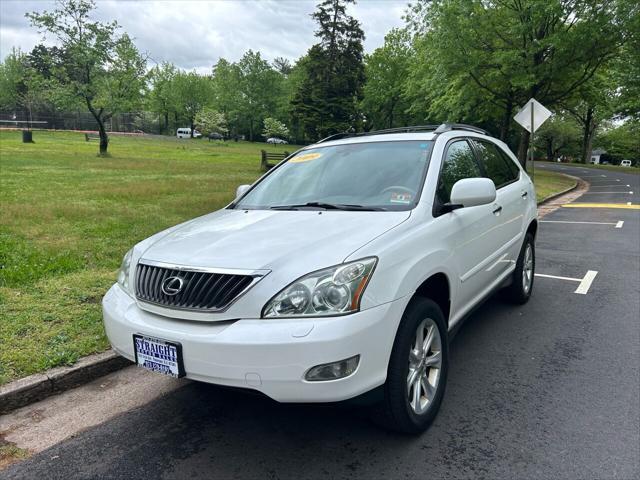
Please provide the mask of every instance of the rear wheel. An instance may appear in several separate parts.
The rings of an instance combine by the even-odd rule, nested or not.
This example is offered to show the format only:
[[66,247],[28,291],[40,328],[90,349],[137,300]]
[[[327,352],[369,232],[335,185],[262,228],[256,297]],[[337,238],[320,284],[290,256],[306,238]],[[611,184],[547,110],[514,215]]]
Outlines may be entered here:
[[441,310],[437,304],[429,299],[417,297],[411,301],[402,318],[394,344],[388,369],[387,380],[384,387],[384,399],[375,409],[375,419],[387,428],[405,433],[420,433],[428,427],[436,416],[444,394],[448,368],[448,345],[446,323]]
[[514,270],[511,284],[505,290],[505,296],[508,301],[518,304],[523,304],[527,302],[531,295],[533,287],[535,272],[535,247],[532,233],[527,233],[517,261],[515,270]]

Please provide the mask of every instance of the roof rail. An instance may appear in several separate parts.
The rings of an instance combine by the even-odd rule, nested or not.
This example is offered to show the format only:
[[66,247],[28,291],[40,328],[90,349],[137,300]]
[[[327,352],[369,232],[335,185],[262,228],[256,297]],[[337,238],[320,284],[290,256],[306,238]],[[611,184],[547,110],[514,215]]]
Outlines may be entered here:
[[435,131],[435,133],[442,133],[447,132],[453,130],[463,130],[482,134],[491,135],[485,130],[471,125],[456,123],[442,123]]
[[405,133],[425,131],[435,131],[438,127],[438,125],[415,125],[417,126],[398,127],[386,129],[354,133],[356,132],[344,132],[331,135],[316,142],[317,144],[348,137],[367,136],[388,134],[395,133]]
[[397,133],[426,132],[430,131],[438,134],[453,130],[464,130],[487,135],[491,135],[488,132],[480,128],[465,124],[451,123],[444,123],[440,125],[419,125],[402,127],[398,127],[372,131],[355,133],[356,132],[344,132],[331,135],[318,141],[317,144],[349,137],[367,136]]

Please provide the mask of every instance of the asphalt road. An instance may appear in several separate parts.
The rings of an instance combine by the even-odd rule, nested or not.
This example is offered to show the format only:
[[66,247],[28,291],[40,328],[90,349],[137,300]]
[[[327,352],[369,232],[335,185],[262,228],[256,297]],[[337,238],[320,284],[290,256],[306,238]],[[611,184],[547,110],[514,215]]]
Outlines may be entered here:
[[[548,222],[601,222],[597,223],[541,223],[537,245],[537,273],[577,279],[573,281],[537,276],[531,301],[523,307],[513,307],[491,299],[466,322],[452,342],[449,382],[442,408],[432,428],[418,438],[387,433],[372,425],[359,407],[280,405],[263,398],[192,383],[52,447],[0,473],[0,478],[141,478],[275,479],[280,478],[571,478],[640,478],[640,210],[603,208],[560,208],[543,219]],[[541,167],[585,177],[593,185],[577,202],[639,204],[640,176],[547,164]],[[574,293],[588,270],[598,271],[586,294]]]

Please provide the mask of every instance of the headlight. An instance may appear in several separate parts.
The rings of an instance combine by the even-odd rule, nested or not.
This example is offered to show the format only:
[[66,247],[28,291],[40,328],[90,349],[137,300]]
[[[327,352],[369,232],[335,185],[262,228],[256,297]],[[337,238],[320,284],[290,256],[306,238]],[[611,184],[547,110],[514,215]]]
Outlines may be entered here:
[[129,289],[129,278],[131,262],[132,254],[134,249],[130,249],[125,255],[122,262],[118,276],[117,282],[127,293],[132,293]]
[[295,281],[279,293],[265,305],[262,317],[298,316],[329,316],[339,314],[351,313],[359,310],[361,297],[377,262],[377,257],[367,258],[317,271],[304,276]]

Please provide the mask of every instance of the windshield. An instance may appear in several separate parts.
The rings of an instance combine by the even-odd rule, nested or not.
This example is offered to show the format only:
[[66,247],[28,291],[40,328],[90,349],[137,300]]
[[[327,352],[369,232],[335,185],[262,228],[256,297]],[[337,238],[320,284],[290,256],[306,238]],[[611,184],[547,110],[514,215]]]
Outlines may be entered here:
[[433,141],[396,141],[392,142],[375,142],[311,148],[300,152],[267,176],[242,198],[235,208],[248,209],[290,209],[313,208],[325,209],[334,208],[349,210],[407,210],[414,206],[420,191],[429,160],[429,155]]

